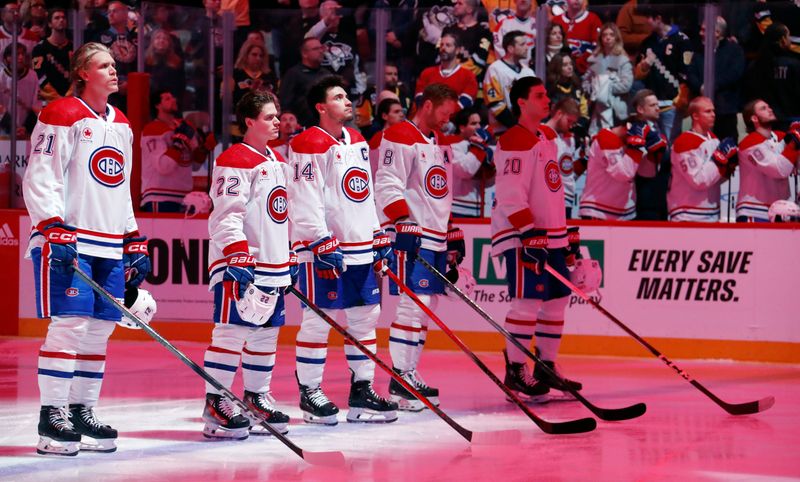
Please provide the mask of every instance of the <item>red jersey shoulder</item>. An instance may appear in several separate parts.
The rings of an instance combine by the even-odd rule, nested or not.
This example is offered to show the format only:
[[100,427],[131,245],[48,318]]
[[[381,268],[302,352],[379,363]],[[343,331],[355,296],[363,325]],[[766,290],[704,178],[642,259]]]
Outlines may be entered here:
[[697,149],[705,142],[705,139],[701,136],[695,133],[689,131],[685,131],[676,138],[673,144],[673,151],[677,153],[682,153]]
[[280,152],[276,151],[271,149],[271,151],[277,161],[281,163],[287,163],[286,159],[283,156]]
[[540,140],[528,130],[522,126],[516,125],[504,133],[500,138],[498,142],[498,149],[505,151],[526,151],[532,149]]
[[160,136],[167,132],[172,130],[169,125],[162,121],[157,119],[157,120],[152,121],[145,125],[142,132],[142,136]]
[[743,150],[751,148],[768,140],[764,136],[757,132],[750,132],[739,144],[739,150]]
[[547,140],[553,140],[557,138],[558,136],[556,132],[549,126],[545,125],[541,125],[539,129],[539,133],[543,135]]
[[622,139],[610,130],[606,129],[602,129],[596,136],[595,139],[598,143],[599,147],[603,150],[619,149],[623,147]]
[[451,146],[465,140],[459,135],[446,135],[437,133],[437,143],[442,146]]
[[74,97],[65,97],[49,103],[41,112],[39,117],[39,121],[45,124],[68,127],[85,118],[93,118],[93,114],[81,101]]
[[353,144],[359,142],[366,142],[362,134],[358,131],[349,127],[345,127],[350,137],[351,144]]
[[250,169],[264,162],[265,158],[252,150],[243,144],[235,144],[220,155],[216,160],[217,167],[224,167],[244,169]]
[[282,146],[286,144],[287,144],[285,140],[279,138],[277,139],[271,140],[267,142],[267,146],[274,149],[274,148]]
[[301,154],[323,154],[329,150],[332,146],[337,144],[336,140],[320,128],[309,128],[304,131],[292,139],[289,144],[292,151]]
[[426,142],[420,131],[411,124],[408,120],[394,125],[384,131],[384,139],[390,142],[407,145],[412,145],[418,143],[422,143]]
[[129,121],[122,111],[116,107],[113,107],[114,111],[115,111],[114,122],[117,123],[122,123],[127,125],[130,126],[130,122]]
[[372,150],[376,150],[378,149],[383,138],[383,135],[384,131],[378,131],[378,132],[374,134],[371,138],[368,143],[370,149]]

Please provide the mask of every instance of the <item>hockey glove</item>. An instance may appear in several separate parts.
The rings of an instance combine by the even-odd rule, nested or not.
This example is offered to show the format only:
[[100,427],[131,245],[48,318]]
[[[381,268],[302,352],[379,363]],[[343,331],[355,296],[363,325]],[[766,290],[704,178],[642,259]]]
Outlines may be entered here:
[[447,233],[447,263],[451,268],[455,268],[460,265],[464,258],[466,253],[465,249],[464,232],[459,228],[450,228]]
[[569,227],[567,230],[568,246],[566,249],[566,262],[567,266],[573,266],[576,260],[581,258],[580,249],[580,236],[578,227]]
[[148,253],[147,238],[136,234],[123,239],[123,260],[125,272],[126,287],[138,287],[149,273],[151,269],[151,263]]
[[246,252],[235,252],[227,256],[226,260],[227,266],[223,276],[223,281],[232,284],[232,292],[234,297],[237,301],[245,295],[248,285],[255,281],[255,267],[256,265],[255,258]]
[[326,236],[321,239],[309,245],[309,249],[314,253],[314,265],[317,276],[323,279],[337,279],[343,271],[344,267],[343,260],[343,254],[339,246],[339,241],[334,237]]
[[547,232],[543,229],[531,229],[522,233],[522,249],[521,260],[523,267],[531,270],[538,275],[542,274],[548,253],[546,248],[548,241]]
[[299,278],[300,266],[299,267],[298,257],[295,251],[289,251],[289,272],[291,279],[291,286],[295,286]]
[[71,271],[74,260],[78,257],[77,248],[77,239],[76,228],[65,224],[59,220],[57,220],[37,229],[44,235],[46,241],[42,253],[47,256],[51,270],[63,274]]
[[396,232],[395,241],[393,247],[394,251],[396,252],[400,251],[408,253],[412,259],[417,253],[421,245],[421,240],[422,230],[416,223],[409,221],[404,221],[395,223]]
[[626,135],[626,144],[629,148],[638,149],[646,146],[646,139],[650,131],[650,127],[646,122],[640,121],[635,121],[630,123]]
[[651,129],[648,128],[648,131],[645,138],[645,146],[649,154],[653,154],[666,150],[667,144],[665,139],[659,134],[657,130]]
[[[787,145],[791,145],[794,150],[800,150],[800,124],[799,126],[790,129],[786,134],[784,138],[784,143]],[[793,126],[800,123],[792,123]]]
[[732,172],[732,168],[738,163],[738,149],[735,141],[730,138],[726,138],[720,142],[720,143],[712,155],[712,160],[717,166],[722,176],[727,176],[729,172]]
[[376,270],[380,270],[384,264],[392,264],[395,257],[391,245],[391,238],[383,231],[381,230],[374,233],[373,244],[373,262]]

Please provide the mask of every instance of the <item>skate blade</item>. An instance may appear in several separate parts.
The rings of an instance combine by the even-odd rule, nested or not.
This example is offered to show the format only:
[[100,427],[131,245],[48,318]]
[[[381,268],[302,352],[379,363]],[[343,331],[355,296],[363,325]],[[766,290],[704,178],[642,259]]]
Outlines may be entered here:
[[[522,392],[516,391],[512,392],[523,402],[527,404],[545,404],[549,402],[549,393],[534,396],[530,396]],[[513,403],[515,401],[510,398],[507,395],[506,400]]]
[[[424,404],[420,401],[416,399],[407,399],[398,395],[390,395],[390,400],[398,404],[398,410],[403,411],[415,412],[419,412],[426,408]],[[438,405],[438,403],[434,405]]]
[[47,456],[77,456],[80,450],[79,442],[56,441],[51,438],[40,436],[40,440],[37,446],[37,454]]
[[85,451],[103,453],[112,453],[118,450],[114,439],[94,439],[85,435],[83,435],[79,446],[81,451]]
[[480,432],[473,432],[471,440],[472,443],[478,445],[501,445],[505,444],[510,445],[519,443],[521,439],[521,432],[517,430],[498,430],[500,431]]
[[247,428],[239,429],[229,429],[216,425],[209,424],[207,423],[203,430],[203,436],[209,439],[216,440],[246,440],[249,436],[249,432]]
[[338,424],[338,420],[336,414],[324,417],[319,417],[312,414],[304,411],[303,414],[303,418],[304,422],[312,424],[324,425],[329,426],[334,426]]
[[556,389],[551,389],[550,393],[547,396],[547,402],[574,402],[579,401],[569,392],[563,391]]
[[[258,424],[250,427],[249,430],[250,435],[259,436],[269,436],[274,435],[262,425]],[[288,423],[270,423],[270,426],[283,435],[287,434],[289,432],[288,427]]]
[[378,411],[362,408],[354,407],[356,408],[350,408],[347,415],[347,421],[351,423],[390,423],[395,422],[398,418],[396,411]]

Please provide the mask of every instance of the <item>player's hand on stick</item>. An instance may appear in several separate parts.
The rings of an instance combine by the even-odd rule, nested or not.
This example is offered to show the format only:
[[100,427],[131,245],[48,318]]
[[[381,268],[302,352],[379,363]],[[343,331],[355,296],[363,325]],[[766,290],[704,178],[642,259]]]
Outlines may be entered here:
[[581,258],[580,249],[580,236],[578,227],[574,226],[567,229],[568,245],[566,249],[566,262],[567,266],[572,266],[575,264],[576,260]]
[[232,283],[232,292],[234,297],[237,301],[245,295],[248,285],[255,281],[255,267],[256,265],[255,258],[247,252],[234,252],[226,257],[227,266],[223,276],[223,281]]
[[393,246],[394,252],[401,251],[406,252],[412,258],[416,255],[421,245],[421,240],[422,230],[416,223],[409,221],[403,221],[395,223],[396,232],[395,241]]
[[393,263],[395,256],[392,249],[390,237],[382,230],[374,232],[373,245],[373,264],[377,272],[386,264],[390,265]]
[[144,280],[151,269],[151,263],[148,252],[147,239],[145,236],[139,236],[138,233],[123,239],[123,258],[125,273],[126,287],[138,287]]
[[538,275],[542,274],[548,253],[547,247],[548,239],[546,230],[542,229],[531,229],[522,233],[522,248],[521,261],[524,267],[533,271]]
[[46,254],[51,269],[56,272],[63,273],[67,273],[71,268],[78,255],[77,250],[77,237],[76,228],[72,226],[64,224],[60,219],[45,221],[49,224],[37,228],[45,236],[45,246],[43,252],[43,256]]
[[447,233],[447,262],[449,267],[454,268],[461,264],[466,254],[465,248],[464,233],[460,228],[450,228]]
[[730,175],[738,162],[738,148],[735,141],[730,138],[726,138],[720,142],[720,143],[712,155],[712,159],[719,169],[722,176]]
[[343,254],[339,246],[339,241],[335,237],[327,236],[309,245],[309,249],[314,253],[314,265],[317,275],[323,279],[337,279],[344,270]]
[[294,286],[298,282],[299,276],[299,270],[300,270],[297,253],[292,250],[289,253],[289,272],[291,280],[291,285]]

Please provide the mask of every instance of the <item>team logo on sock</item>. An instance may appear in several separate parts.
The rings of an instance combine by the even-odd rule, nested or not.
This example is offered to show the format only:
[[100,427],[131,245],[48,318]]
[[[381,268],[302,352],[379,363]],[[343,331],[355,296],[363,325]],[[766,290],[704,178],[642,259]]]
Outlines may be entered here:
[[435,165],[428,170],[425,175],[425,191],[431,196],[437,199],[443,198],[448,194],[447,177],[447,171],[443,166]]
[[267,210],[270,217],[273,221],[279,224],[282,224],[286,222],[288,218],[288,211],[287,192],[284,186],[276,186],[269,194],[267,202]]
[[355,167],[352,167],[347,170],[342,179],[342,189],[347,198],[355,202],[360,203],[364,201],[368,198],[370,193],[369,186],[369,175],[367,171],[363,169]]
[[545,181],[548,187],[551,191],[556,192],[562,187],[562,181],[559,167],[555,161],[548,161],[544,168],[545,172]]
[[105,186],[110,187],[116,187],[120,185],[124,182],[124,170],[125,162],[124,157],[121,151],[111,146],[103,146],[94,151],[91,155],[89,161],[89,169],[92,176],[96,181]]

